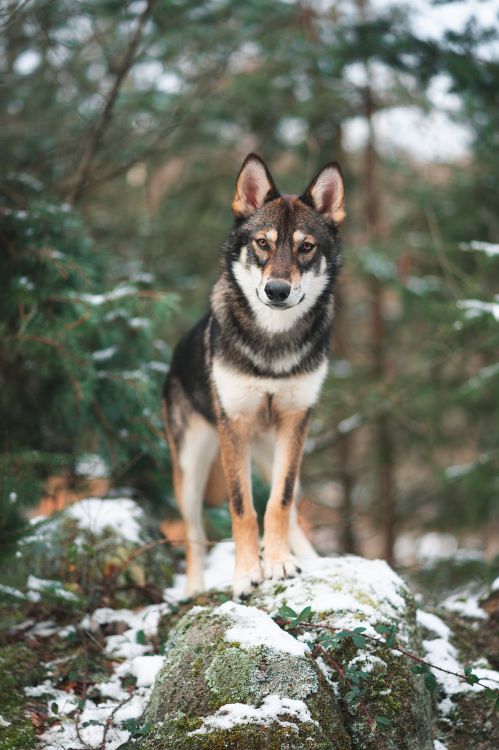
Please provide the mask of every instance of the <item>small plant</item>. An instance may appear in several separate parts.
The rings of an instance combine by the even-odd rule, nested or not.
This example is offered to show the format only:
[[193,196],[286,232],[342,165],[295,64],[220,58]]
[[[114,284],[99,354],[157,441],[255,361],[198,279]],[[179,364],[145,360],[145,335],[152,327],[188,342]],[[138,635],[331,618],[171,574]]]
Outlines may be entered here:
[[334,653],[343,641],[349,641],[355,649],[365,648],[369,643],[392,650],[415,663],[411,668],[412,673],[423,676],[425,689],[432,694],[437,687],[437,680],[432,670],[450,674],[471,685],[479,685],[484,688],[484,694],[487,699],[492,701],[494,710],[499,709],[499,690],[491,688],[483,683],[478,676],[474,674],[470,665],[465,666],[461,674],[435,665],[403,648],[397,642],[397,624],[376,623],[373,627],[379,637],[368,634],[366,627],[360,626],[353,629],[340,629],[323,622],[311,622],[312,610],[308,605],[299,614],[288,606],[282,606],[278,612],[279,624],[290,631],[303,632],[304,628],[318,631],[319,635],[312,652],[314,659],[321,655],[330,667],[336,672],[346,688],[343,698],[350,708],[357,707],[366,717],[371,733],[388,728],[392,723],[390,719],[381,715],[372,717],[364,701],[369,689],[370,673],[350,665],[345,668],[336,660]]

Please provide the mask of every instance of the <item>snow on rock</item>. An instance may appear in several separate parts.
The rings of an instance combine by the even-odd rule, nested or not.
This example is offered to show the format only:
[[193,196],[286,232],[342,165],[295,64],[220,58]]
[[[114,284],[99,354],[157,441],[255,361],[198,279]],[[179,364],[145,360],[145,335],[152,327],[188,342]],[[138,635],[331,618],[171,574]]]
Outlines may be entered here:
[[285,581],[282,586],[276,586],[275,582],[265,581],[254,596],[254,603],[266,610],[272,615],[276,615],[280,608],[285,605],[299,612],[308,605],[319,616],[334,613],[336,627],[351,628],[361,624],[369,630],[369,626],[384,620],[397,620],[404,617],[407,605],[404,596],[409,593],[404,581],[382,560],[369,560],[352,556],[345,556],[336,558],[309,558],[301,561],[302,573],[298,577]]
[[80,529],[85,530],[97,535],[103,532],[107,529],[111,529],[128,541],[135,544],[141,544],[140,532],[144,517],[143,511],[137,503],[127,498],[105,499],[96,497],[85,499],[68,507],[65,511],[66,516],[74,520]]
[[235,624],[225,631],[225,640],[230,643],[238,643],[241,648],[246,649],[262,646],[266,646],[274,650],[297,656],[302,656],[309,651],[309,647],[280,628],[265,612],[252,606],[246,606],[229,601],[223,604],[214,611],[224,616]]
[[447,748],[440,740],[436,739],[435,741],[434,739],[434,750],[447,750]]
[[499,591],[499,577],[498,577],[492,582],[491,587],[491,589],[489,589],[493,592],[494,591]]
[[484,620],[487,619],[487,613],[479,606],[479,597],[470,593],[464,594],[454,594],[445,599],[442,604],[443,608],[449,611],[454,612],[465,618],[480,619]]
[[[439,616],[418,609],[417,616],[418,623],[428,631],[437,636],[423,640],[423,646],[426,659],[432,664],[446,671],[434,668],[432,671],[437,681],[443,690],[445,695],[439,704],[440,713],[445,716],[449,715],[453,707],[452,696],[468,692],[478,693],[484,690],[483,685],[471,685],[456,675],[463,674],[463,667],[458,655],[457,650],[451,642],[452,632]],[[473,673],[489,687],[496,687],[496,683],[499,678],[499,672],[489,669],[485,662],[477,662],[471,666]],[[448,674],[452,672],[458,674]]]
[[219,729],[228,730],[239,724],[253,723],[261,725],[267,725],[273,722],[277,722],[282,726],[298,729],[295,723],[287,720],[278,719],[280,714],[285,714],[294,718],[299,722],[314,722],[307,706],[303,701],[283,698],[276,695],[269,695],[264,700],[261,706],[257,708],[251,705],[241,703],[227,704],[220,707],[215,714],[205,718],[201,727],[188,735],[204,734]]

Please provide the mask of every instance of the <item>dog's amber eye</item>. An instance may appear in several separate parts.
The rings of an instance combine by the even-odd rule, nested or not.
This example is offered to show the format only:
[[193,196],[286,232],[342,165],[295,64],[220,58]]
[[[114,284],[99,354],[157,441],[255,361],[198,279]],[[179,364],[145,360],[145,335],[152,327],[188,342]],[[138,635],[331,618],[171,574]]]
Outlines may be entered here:
[[307,253],[311,251],[314,247],[313,243],[307,241],[307,242],[302,243],[302,244],[299,249],[299,252],[303,253]]
[[268,249],[269,247],[269,245],[266,239],[262,237],[258,238],[257,237],[256,241],[259,247],[263,249]]

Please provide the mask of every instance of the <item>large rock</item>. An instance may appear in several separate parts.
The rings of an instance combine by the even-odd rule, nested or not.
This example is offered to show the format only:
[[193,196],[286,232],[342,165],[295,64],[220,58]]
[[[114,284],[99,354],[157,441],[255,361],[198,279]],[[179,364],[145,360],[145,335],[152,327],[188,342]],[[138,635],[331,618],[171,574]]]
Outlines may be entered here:
[[[358,646],[348,636],[324,644],[321,640],[329,631],[309,626],[318,623],[340,630],[364,627],[364,634],[380,638],[373,626],[382,624],[395,629],[398,644],[415,653],[421,652],[413,599],[403,581],[383,562],[348,557],[305,561],[300,577],[284,582],[265,582],[255,593],[248,606],[227,602],[218,606],[194,606],[171,630],[165,649],[165,663],[156,681],[145,719],[151,731],[134,746],[146,750],[239,748],[245,750],[280,748],[338,750],[433,750],[429,704],[420,677],[412,674],[408,661],[385,646],[368,641]],[[284,605],[297,612],[311,606],[311,620],[297,640],[273,620]],[[359,670],[363,673],[360,684],[364,690],[361,707],[348,699]],[[370,718],[383,717],[390,726],[374,731]],[[316,646],[327,647],[328,657]]]

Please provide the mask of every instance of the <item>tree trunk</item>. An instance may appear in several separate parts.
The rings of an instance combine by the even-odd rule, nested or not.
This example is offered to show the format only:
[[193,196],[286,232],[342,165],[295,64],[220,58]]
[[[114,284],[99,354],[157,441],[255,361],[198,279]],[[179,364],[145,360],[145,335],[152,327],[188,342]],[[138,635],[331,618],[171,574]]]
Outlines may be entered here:
[[[374,446],[376,458],[377,481],[375,506],[380,512],[383,536],[383,557],[393,565],[396,521],[396,495],[394,477],[394,451],[389,414],[381,413],[374,421]],[[373,117],[375,110],[375,103],[369,79],[369,71],[366,63],[367,80],[364,97],[365,115],[368,126],[368,138],[365,151],[363,173],[364,191],[364,209],[367,226],[367,244],[373,243],[381,237],[381,220],[379,168],[379,158],[376,147]],[[383,287],[379,279],[372,277],[369,282],[370,300],[370,314],[369,329],[373,377],[376,387],[380,387],[387,372],[385,350],[385,322],[383,312]]]

